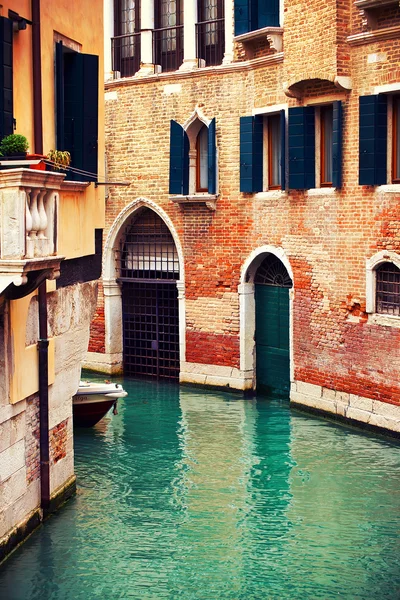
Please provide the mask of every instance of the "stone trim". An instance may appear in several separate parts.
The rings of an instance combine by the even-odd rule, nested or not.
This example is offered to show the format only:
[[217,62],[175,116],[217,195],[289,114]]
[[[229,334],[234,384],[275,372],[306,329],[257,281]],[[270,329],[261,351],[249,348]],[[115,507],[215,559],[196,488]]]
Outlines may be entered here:
[[395,327],[400,327],[400,317],[388,315],[386,314],[376,313],[376,268],[381,264],[385,262],[391,262],[400,268],[400,255],[395,252],[388,250],[384,250],[377,253],[370,258],[366,260],[366,312],[370,314],[369,322],[381,325]]
[[184,383],[221,388],[228,388],[239,391],[251,390],[253,387],[253,371],[244,371],[232,367],[197,363],[192,363],[181,361],[180,368],[180,383]]
[[295,381],[291,386],[290,399],[291,405],[297,405],[300,407],[305,407],[336,416],[351,422],[361,423],[370,426],[391,432],[400,433],[400,405],[388,403],[352,394],[347,393],[300,381]]
[[109,353],[87,352],[85,360],[83,364],[83,368],[96,372],[111,375],[118,375],[123,373],[122,364],[123,358],[122,353],[109,354]]
[[394,39],[398,38],[400,35],[400,25],[390,27],[383,29],[366,32],[361,33],[352,35],[347,37],[347,43],[352,46],[358,46],[366,44],[373,43],[385,40]]
[[204,75],[215,75],[219,77],[224,74],[242,70],[247,71],[251,71],[258,68],[264,68],[270,65],[279,64],[283,62],[284,55],[283,51],[275,54],[268,56],[245,61],[195,69],[191,71],[178,71],[155,74],[140,78],[128,77],[106,82],[105,87],[106,91],[114,88],[123,87],[151,82],[155,82],[170,79],[176,80],[179,79],[190,79],[200,77],[204,77]]

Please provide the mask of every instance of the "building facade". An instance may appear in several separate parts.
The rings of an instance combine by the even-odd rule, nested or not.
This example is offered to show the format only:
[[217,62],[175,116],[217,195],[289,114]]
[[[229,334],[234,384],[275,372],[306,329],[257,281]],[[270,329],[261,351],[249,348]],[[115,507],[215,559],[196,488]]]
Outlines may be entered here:
[[130,182],[130,186],[109,186],[107,202],[102,291],[92,327],[88,365],[103,372],[178,378],[183,382],[250,390],[265,388],[289,394],[291,402],[392,431],[400,432],[400,169],[399,165],[400,49],[400,8],[389,0],[294,0],[255,2],[248,0],[122,1],[105,3],[106,41],[111,52],[106,60],[106,146],[109,182]]
[[[79,385],[81,363],[87,350],[90,324],[97,302],[97,280],[101,272],[101,244],[104,221],[104,187],[96,187],[93,182],[104,173],[104,125],[103,80],[99,75],[103,70],[103,6],[97,2],[78,3],[61,0],[56,5],[38,0],[13,0],[3,2],[0,11],[0,138],[16,133],[26,136],[31,154],[26,161],[20,158],[8,163],[0,156],[0,532],[0,561],[50,513],[75,491],[72,420],[72,398]],[[73,171],[68,173],[45,169],[39,160],[52,149],[71,151]]]

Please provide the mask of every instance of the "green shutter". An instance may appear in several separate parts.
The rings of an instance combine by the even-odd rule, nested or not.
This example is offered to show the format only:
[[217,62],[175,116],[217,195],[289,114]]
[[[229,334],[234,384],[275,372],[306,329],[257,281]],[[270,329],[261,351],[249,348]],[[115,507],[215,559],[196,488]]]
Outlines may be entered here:
[[189,181],[189,141],[186,133],[181,125],[172,119],[170,125],[170,168],[169,191],[170,194],[181,194],[185,195],[188,194]]
[[279,0],[258,0],[258,14],[257,27],[258,29],[266,27],[279,27]]
[[387,98],[383,95],[372,95],[359,97],[359,185],[381,185],[387,183]]
[[0,17],[0,139],[13,133],[14,129],[13,112],[13,25],[11,20],[4,17]]
[[250,21],[249,0],[235,0],[234,3],[235,32],[235,35],[238,35],[246,33],[250,30]]
[[208,192],[211,194],[216,194],[216,122],[214,118],[211,122],[208,129]]
[[263,169],[263,121],[262,116],[250,117],[240,117],[240,191],[249,193],[262,191]]
[[76,173],[71,176],[74,180],[85,181],[97,181],[98,145],[98,56],[73,52],[64,54],[64,138],[65,148],[58,148],[70,151],[72,159],[71,166],[89,172],[85,175]]
[[295,107],[289,109],[289,122],[288,131],[289,153],[289,189],[309,189],[315,187],[315,116],[314,107]]
[[284,190],[286,189],[286,114],[284,109],[280,111],[280,122],[281,144],[281,157],[280,161],[281,179],[281,189]]
[[342,111],[342,105],[341,101],[333,101],[333,118],[332,141],[332,183],[333,187],[340,188],[342,184]]

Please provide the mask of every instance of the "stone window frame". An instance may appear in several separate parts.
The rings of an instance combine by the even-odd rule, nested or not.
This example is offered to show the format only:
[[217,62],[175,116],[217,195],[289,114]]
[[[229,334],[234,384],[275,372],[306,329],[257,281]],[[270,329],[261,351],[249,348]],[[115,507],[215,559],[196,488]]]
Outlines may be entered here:
[[376,312],[376,270],[382,263],[392,263],[400,269],[400,254],[393,251],[386,250],[382,250],[366,260],[366,311],[370,316],[370,321],[375,324],[400,328],[400,317],[395,315],[382,314]]
[[210,193],[206,190],[197,190],[197,179],[198,159],[197,144],[198,136],[204,125],[208,130],[212,120],[207,118],[201,108],[197,106],[194,111],[187,121],[183,124],[183,128],[188,136],[189,142],[189,197],[194,197],[198,196],[213,199],[218,195],[218,145],[216,148],[216,184],[217,190],[215,195]]

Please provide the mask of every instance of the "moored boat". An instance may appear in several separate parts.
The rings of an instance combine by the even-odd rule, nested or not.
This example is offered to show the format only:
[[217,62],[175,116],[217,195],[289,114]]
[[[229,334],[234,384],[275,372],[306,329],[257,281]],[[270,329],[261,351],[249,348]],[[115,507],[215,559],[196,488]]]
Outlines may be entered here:
[[81,381],[77,392],[73,397],[73,416],[74,426],[83,427],[90,427],[94,425],[103,418],[108,411],[114,406],[115,411],[118,399],[127,396],[127,392],[123,389],[121,385],[109,382],[100,383],[96,382],[87,382]]

